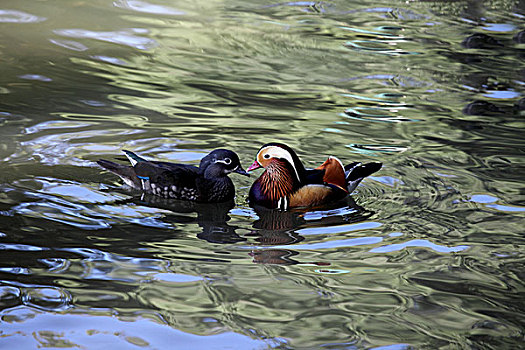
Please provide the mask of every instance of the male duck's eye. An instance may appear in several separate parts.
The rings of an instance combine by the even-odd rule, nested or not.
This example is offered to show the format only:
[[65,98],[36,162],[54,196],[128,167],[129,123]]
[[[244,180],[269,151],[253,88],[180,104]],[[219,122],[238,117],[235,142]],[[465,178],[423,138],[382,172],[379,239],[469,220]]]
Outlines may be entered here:
[[224,160],[224,164],[228,165],[232,163],[231,159],[229,158],[225,158]]
[[265,154],[263,157],[266,159],[269,159],[270,157],[270,155],[269,154]]

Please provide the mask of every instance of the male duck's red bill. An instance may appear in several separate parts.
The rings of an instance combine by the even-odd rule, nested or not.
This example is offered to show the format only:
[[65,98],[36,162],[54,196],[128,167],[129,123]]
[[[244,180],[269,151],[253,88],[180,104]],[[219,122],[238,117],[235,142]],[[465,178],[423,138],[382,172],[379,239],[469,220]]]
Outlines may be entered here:
[[255,170],[262,167],[257,161],[258,160],[254,161],[252,165],[247,169],[247,172],[254,170]]
[[296,207],[306,207],[322,205],[342,199],[352,192],[363,179],[382,168],[382,164],[377,162],[364,164],[356,162],[344,166],[340,160],[332,156],[316,169],[306,169],[294,151],[289,147],[281,143],[269,143],[262,146],[258,153],[254,162],[246,171],[251,171],[262,167],[266,169],[250,188],[249,199],[251,204],[264,206],[269,208],[286,209]]

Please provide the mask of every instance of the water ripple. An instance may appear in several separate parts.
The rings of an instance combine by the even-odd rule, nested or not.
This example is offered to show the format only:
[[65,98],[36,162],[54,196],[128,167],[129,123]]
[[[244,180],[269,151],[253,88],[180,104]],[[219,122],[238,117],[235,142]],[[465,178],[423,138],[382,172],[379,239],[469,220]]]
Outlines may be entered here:
[[67,37],[71,37],[79,39],[92,39],[99,40],[116,44],[129,46],[141,50],[149,50],[158,45],[155,40],[136,35],[138,34],[142,35],[147,34],[147,31],[142,29],[133,28],[119,31],[102,32],[92,31],[84,29],[60,29],[54,30],[55,34]]
[[8,307],[6,308],[11,308],[21,303],[21,293],[20,289],[12,286],[2,285],[4,286],[0,286],[0,302],[3,308]]
[[35,246],[20,244],[0,244],[0,250],[7,250],[28,251],[40,251],[45,249],[47,248],[43,248]]
[[25,12],[14,10],[0,10],[0,23],[34,23],[41,22],[46,20],[46,18],[30,14]]
[[41,218],[69,225],[88,230],[93,230],[102,229],[110,227],[110,224],[103,220],[97,220],[82,214],[81,212],[83,208],[80,206],[76,206],[76,208],[71,208],[71,205],[61,205],[57,203],[24,203],[12,208],[19,214],[30,217]]
[[348,225],[344,225],[328,227],[324,227],[306,228],[297,230],[296,232],[302,235],[307,235],[330,234],[337,234],[359,230],[371,229],[378,228],[382,226],[382,224],[378,222],[364,222],[362,223],[352,224]]
[[79,42],[70,40],[54,39],[49,39],[50,42],[54,44],[65,48],[71,50],[80,52],[85,51],[89,49],[89,47]]
[[27,134],[31,134],[48,130],[53,129],[73,129],[87,127],[91,124],[73,121],[61,120],[52,120],[36,124],[32,126],[26,127],[23,132]]
[[37,308],[43,310],[53,311],[55,312],[64,310],[70,307],[69,304],[71,301],[71,296],[63,290],[59,288],[42,287],[40,288],[32,288],[25,291],[22,296],[22,300],[25,305]]
[[463,251],[469,248],[469,246],[464,245],[449,247],[433,243],[427,240],[421,239],[415,239],[402,243],[396,244],[392,244],[385,246],[374,248],[369,251],[375,253],[385,253],[397,251],[404,249],[408,247],[428,248],[440,253],[451,253]]
[[[18,151],[3,159],[3,161],[12,163],[26,161],[32,161],[36,158],[43,164],[51,165],[66,164],[89,167],[93,166],[93,162],[88,160],[83,159],[82,154],[91,154],[94,150],[103,151],[107,145],[105,147],[95,143],[86,141],[95,136],[101,136],[114,137],[117,135],[128,135],[142,132],[138,130],[119,129],[105,130],[90,130],[96,124],[92,123],[87,123],[85,121],[52,121],[46,122],[25,128],[23,133],[30,134],[45,133],[39,137],[35,136],[27,141],[20,142]],[[52,129],[74,129],[74,131],[51,134],[47,135]],[[107,148],[108,152],[112,151],[115,152],[120,151],[119,145]]]
[[420,53],[415,52],[411,52],[404,50],[400,48],[394,48],[389,47],[390,43],[388,41],[368,40],[353,40],[345,43],[345,46],[351,48],[355,49],[357,51],[363,51],[393,56],[408,55],[415,55]]
[[174,16],[179,15],[183,15],[186,14],[182,11],[177,10],[171,7],[159,5],[152,4],[144,1],[134,0],[120,0],[113,2],[114,6],[122,8],[128,9],[139,12],[145,13]]
[[0,267],[0,272],[5,273],[19,275],[29,275],[32,273],[31,272],[28,268],[20,267]]
[[[217,329],[210,333],[201,334],[193,332],[186,332],[167,326],[159,317],[151,314],[137,315],[132,323],[125,317],[115,317],[108,312],[104,313],[98,313],[87,310],[75,310],[73,314],[62,314],[46,313],[26,307],[19,307],[6,311],[1,319],[5,322],[2,329],[5,336],[3,342],[19,348],[43,348],[56,347],[57,343],[63,346],[81,348],[89,348],[97,344],[103,344],[107,347],[124,348],[148,347],[158,349],[173,348],[173,339],[177,339],[177,344],[182,348],[205,348],[215,350],[230,348],[232,343],[239,348],[262,348],[267,346],[266,341],[222,329]],[[75,325],[64,330],[64,324]]]
[[187,283],[201,281],[204,279],[201,277],[188,275],[169,273],[160,273],[152,276],[155,280],[167,282],[182,283]]
[[130,197],[119,193],[108,193],[73,181],[59,180],[51,178],[36,178],[32,180],[16,181],[15,188],[24,188],[24,195],[28,197],[26,202],[15,205],[11,210],[15,213],[26,216],[54,221],[88,230],[96,230],[111,227],[112,224],[124,222],[138,224],[144,226],[160,228],[171,228],[172,224],[162,221],[163,216],[169,212],[161,209],[131,204],[119,204],[118,202]]
[[[357,238],[341,239],[331,241],[327,241],[314,243],[309,243],[294,245],[293,250],[309,250],[332,249],[350,247],[365,245],[369,245],[376,244],[383,241],[383,238],[379,237],[361,237]],[[276,249],[283,248],[287,248],[287,246],[275,246]]]
[[100,61],[105,62],[116,65],[123,66],[127,66],[128,64],[127,62],[121,59],[114,57],[105,56],[99,55],[94,55],[96,56],[91,56],[92,58]]
[[47,271],[53,273],[59,274],[64,273],[71,267],[71,262],[68,260],[64,258],[45,258],[43,259],[39,259],[39,263],[40,262],[44,264],[48,267]]
[[19,77],[19,78],[27,80],[41,81],[44,82],[50,82],[53,80],[50,78],[42,75],[34,74],[25,74],[20,76]]

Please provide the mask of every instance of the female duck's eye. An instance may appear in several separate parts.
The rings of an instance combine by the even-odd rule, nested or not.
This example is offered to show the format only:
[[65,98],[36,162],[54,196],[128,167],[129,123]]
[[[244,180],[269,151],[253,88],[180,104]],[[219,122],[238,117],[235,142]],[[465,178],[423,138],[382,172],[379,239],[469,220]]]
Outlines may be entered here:
[[225,164],[228,165],[232,163],[230,162],[232,162],[230,158],[225,158],[224,161]]
[[269,154],[265,154],[263,157],[266,159],[269,159],[270,157],[270,155]]

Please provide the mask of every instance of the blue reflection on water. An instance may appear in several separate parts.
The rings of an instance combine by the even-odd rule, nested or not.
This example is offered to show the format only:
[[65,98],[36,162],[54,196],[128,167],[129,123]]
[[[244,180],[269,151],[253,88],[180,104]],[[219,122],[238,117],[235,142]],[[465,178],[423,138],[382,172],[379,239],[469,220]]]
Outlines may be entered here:
[[[472,195],[469,201],[473,202],[483,204],[488,208],[495,209],[500,211],[511,212],[525,212],[525,207],[503,205],[499,204],[495,204],[499,199],[499,198],[489,195],[480,194],[478,195]],[[488,204],[493,202],[494,204]]]
[[498,199],[499,198],[488,195],[472,195],[470,201],[478,203],[489,203],[496,202]]
[[0,10],[0,23],[32,23],[41,22],[46,20],[46,18],[33,15],[25,12],[13,10]]
[[76,41],[68,40],[61,40],[49,39],[50,42],[58,46],[60,46],[70,50],[77,51],[84,51],[88,50],[88,47]]
[[135,28],[117,31],[100,32],[81,29],[73,28],[71,29],[64,29],[54,30],[54,33],[58,35],[80,39],[82,38],[89,39],[94,39],[117,44],[126,45],[141,50],[148,50],[158,45],[157,42],[152,39],[138,36],[137,34],[147,34],[149,31],[139,28]]
[[404,235],[400,232],[393,232],[388,235],[391,237],[398,237]]
[[393,187],[396,185],[402,185],[405,183],[400,179],[388,176],[371,176],[368,178],[370,178],[382,183],[383,184]]
[[0,272],[3,273],[18,274],[22,274],[26,275],[30,274],[30,273],[29,269],[20,267],[0,267]]
[[153,276],[156,280],[168,282],[174,282],[181,283],[194,282],[204,280],[204,278],[195,276],[181,274],[169,273],[159,273]]
[[27,80],[33,80],[37,81],[48,82],[52,81],[52,79],[42,75],[34,74],[27,74],[19,76],[19,78]]
[[361,223],[347,225],[343,225],[334,227],[319,227],[300,229],[296,231],[298,233],[302,235],[307,235],[330,234],[336,234],[345,232],[349,232],[358,230],[371,229],[380,227],[382,224],[378,222],[365,222]]
[[496,32],[510,32],[516,29],[516,26],[509,23],[485,23],[482,28],[489,31]]
[[429,248],[437,252],[444,253],[449,253],[462,251],[470,247],[469,246],[463,245],[452,247],[448,247],[430,242],[431,241],[420,239],[415,239],[407,242],[396,244],[392,244],[385,246],[374,248],[369,251],[375,253],[386,253],[391,252],[398,251],[405,248],[410,247]]
[[494,209],[501,211],[514,212],[525,212],[525,207],[509,206],[494,204],[488,204],[490,205],[486,205],[486,207]]
[[100,55],[92,55],[94,56],[90,56],[94,59],[104,62],[121,66],[125,66],[129,64],[125,61],[121,59],[113,57]]
[[[174,347],[173,339],[176,339],[176,348],[185,349],[196,349],[200,348],[213,349],[231,349],[233,344],[240,349],[266,348],[268,344],[260,340],[254,340],[247,336],[231,332],[207,335],[197,335],[184,332],[159,323],[144,319],[138,319],[133,322],[126,322],[112,316],[92,316],[80,309],[73,310],[81,315],[43,313],[26,307],[18,307],[7,311],[4,315],[4,319],[13,321],[3,322],[2,330],[8,335],[2,342],[9,348],[30,348],[45,347],[47,340],[39,335],[34,336],[34,330],[44,330],[55,339],[59,339],[70,347],[78,347],[83,348],[88,344],[104,344],[104,347],[127,348],[136,348],[138,343],[149,348],[170,349]],[[275,341],[269,338],[269,342]]]
[[515,91],[509,90],[489,90],[484,94],[482,95],[489,98],[500,99],[511,99],[518,98],[522,95],[520,93]]
[[152,4],[144,1],[134,0],[122,0],[112,3],[117,7],[123,8],[139,12],[146,13],[164,15],[183,15],[184,12],[175,9],[171,7],[159,5]]
[[27,251],[38,251],[47,250],[47,248],[38,247],[29,245],[21,244],[0,244],[0,251],[3,250],[8,250]]
[[394,344],[390,345],[382,346],[371,348],[371,350],[404,350],[409,349],[412,347],[408,344],[405,344],[401,343],[399,344]]
[[[375,244],[380,242],[384,239],[381,237],[361,237],[357,238],[329,241],[316,243],[311,243],[296,245],[292,248],[295,250],[308,250],[325,249],[329,249],[345,247],[349,247],[363,245]],[[291,247],[284,245],[282,246],[274,246],[275,249],[286,249]]]

